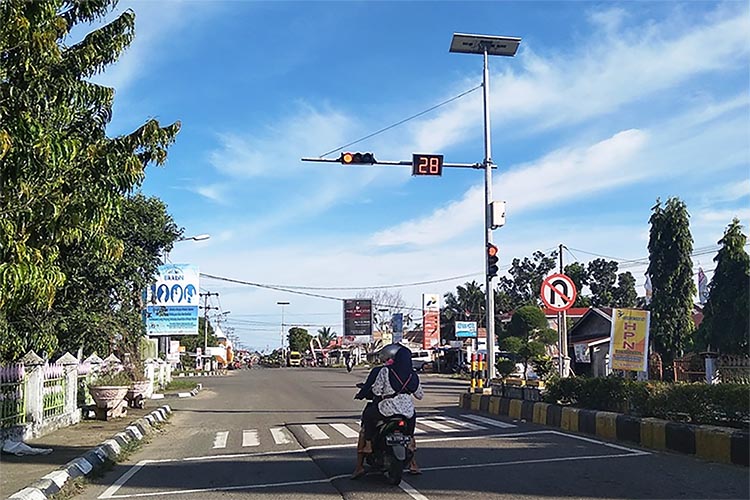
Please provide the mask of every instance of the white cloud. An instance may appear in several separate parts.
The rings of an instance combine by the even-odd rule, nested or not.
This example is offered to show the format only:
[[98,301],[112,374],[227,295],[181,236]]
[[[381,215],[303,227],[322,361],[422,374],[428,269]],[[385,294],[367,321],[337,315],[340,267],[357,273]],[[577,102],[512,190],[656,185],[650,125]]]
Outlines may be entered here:
[[214,184],[209,184],[194,186],[189,190],[217,203],[224,205],[228,204],[227,193],[229,186],[223,183],[218,183]]
[[701,224],[714,224],[718,223],[727,226],[735,217],[746,223],[750,218],[750,208],[745,206],[731,209],[715,210],[700,210],[692,216],[696,223]]
[[[522,212],[555,204],[562,200],[571,199],[625,182],[631,181],[642,173],[627,168],[636,153],[642,150],[647,141],[647,136],[643,131],[627,130],[589,147],[558,150],[531,164],[521,166],[497,177],[493,184],[494,199],[507,200],[509,213],[515,216]],[[371,240],[372,244],[385,246],[409,244],[420,245],[431,245],[452,239],[481,223],[483,216],[484,186],[475,186],[466,192],[462,199],[437,209],[429,216],[416,220],[408,221],[375,234]]]

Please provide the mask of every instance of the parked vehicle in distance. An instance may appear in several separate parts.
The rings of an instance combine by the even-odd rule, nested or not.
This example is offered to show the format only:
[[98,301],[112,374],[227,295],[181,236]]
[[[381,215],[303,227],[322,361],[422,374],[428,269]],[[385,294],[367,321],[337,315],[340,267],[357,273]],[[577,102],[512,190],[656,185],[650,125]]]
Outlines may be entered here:
[[431,352],[427,350],[420,350],[418,351],[414,351],[411,353],[412,361],[412,366],[415,371],[423,371],[426,364],[431,366],[433,361]]
[[288,366],[293,367],[300,367],[302,364],[302,354],[296,351],[290,351],[288,358]]

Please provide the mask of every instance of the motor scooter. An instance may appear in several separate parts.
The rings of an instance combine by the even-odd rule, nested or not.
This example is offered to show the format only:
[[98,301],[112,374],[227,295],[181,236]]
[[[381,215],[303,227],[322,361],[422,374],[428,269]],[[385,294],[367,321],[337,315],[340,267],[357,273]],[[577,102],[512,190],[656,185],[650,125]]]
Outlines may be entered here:
[[[376,425],[376,433],[372,443],[372,453],[365,456],[365,465],[372,471],[378,471],[384,474],[390,484],[397,485],[401,482],[404,469],[412,462],[413,452],[410,445],[413,437],[409,432],[409,425],[407,417],[400,415],[393,415],[379,420]],[[373,393],[363,394],[361,390],[354,398],[373,400]],[[361,389],[364,384],[360,383],[356,386]],[[374,401],[367,404],[376,404]]]

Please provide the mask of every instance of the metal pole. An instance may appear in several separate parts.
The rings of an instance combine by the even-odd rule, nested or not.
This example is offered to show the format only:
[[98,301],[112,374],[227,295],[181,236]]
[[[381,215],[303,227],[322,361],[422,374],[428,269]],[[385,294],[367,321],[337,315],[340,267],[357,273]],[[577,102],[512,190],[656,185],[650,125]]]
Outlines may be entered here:
[[[561,377],[569,377],[569,365],[567,331],[567,315],[566,311],[562,311],[559,315],[559,326],[558,324],[560,339],[560,373]],[[563,252],[564,244],[559,244],[559,270],[560,274],[564,274],[563,257]]]
[[210,293],[205,295],[204,306],[204,348],[203,355],[205,356],[207,352],[207,344],[208,322],[208,300]]
[[[485,270],[489,270],[489,256],[487,251],[488,245],[493,242],[491,223],[492,176],[491,141],[490,124],[489,83],[488,52],[484,46],[483,89],[484,113],[484,136],[485,155],[484,159],[485,179]],[[495,360],[495,323],[493,278],[486,272],[486,304],[487,354],[489,366],[488,374],[490,381],[496,377]]]

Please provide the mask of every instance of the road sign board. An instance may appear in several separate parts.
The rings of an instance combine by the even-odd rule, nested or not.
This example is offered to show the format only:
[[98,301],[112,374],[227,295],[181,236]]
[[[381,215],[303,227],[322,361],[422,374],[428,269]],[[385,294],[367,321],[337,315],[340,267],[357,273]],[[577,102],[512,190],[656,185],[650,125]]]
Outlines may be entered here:
[[544,279],[541,288],[541,299],[546,306],[554,311],[561,312],[570,308],[575,302],[577,295],[576,287],[572,279],[566,275],[562,274],[554,274]]

